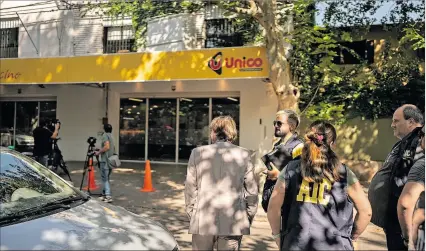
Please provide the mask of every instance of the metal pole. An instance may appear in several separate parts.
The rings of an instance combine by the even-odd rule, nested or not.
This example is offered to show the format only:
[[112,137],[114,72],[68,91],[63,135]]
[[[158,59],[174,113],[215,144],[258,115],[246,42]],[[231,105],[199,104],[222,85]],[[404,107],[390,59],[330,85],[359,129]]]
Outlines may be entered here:
[[106,98],[105,103],[106,101],[105,117],[108,118],[108,107],[109,101],[108,103],[109,95],[109,85],[108,83],[104,83],[105,87],[104,86],[105,94],[105,100]]
[[175,147],[175,163],[178,163],[179,161],[179,141],[180,119],[179,112],[180,114],[180,98],[177,98],[176,115],[176,123],[175,136],[176,134],[175,142],[176,146]]
[[146,98],[146,103],[145,122],[145,161],[148,160],[148,153],[149,155],[148,149],[149,151],[148,146],[149,142],[148,140],[149,134],[148,130],[149,131],[149,98]]
[[39,52],[33,40],[26,27],[19,15],[17,11],[16,14],[18,17],[20,21],[28,35],[37,53],[38,56],[39,54]]
[[17,113],[17,102],[14,102],[14,119],[13,134],[13,147],[17,147],[15,145],[16,129],[16,123],[17,125],[16,119],[17,115],[16,117]]
[[208,144],[209,144],[213,143],[211,142],[210,131],[210,124],[212,120],[212,98],[209,98],[209,113],[208,115],[209,119],[208,126],[209,124],[208,139]]

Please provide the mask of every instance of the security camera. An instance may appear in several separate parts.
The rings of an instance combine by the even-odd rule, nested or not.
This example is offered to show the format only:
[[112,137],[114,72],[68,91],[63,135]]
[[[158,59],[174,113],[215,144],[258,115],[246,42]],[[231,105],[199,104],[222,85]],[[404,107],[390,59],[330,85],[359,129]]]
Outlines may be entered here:
[[20,87],[17,92],[19,93],[17,94],[21,94],[22,93],[22,89]]
[[171,90],[174,91],[176,90],[176,85],[173,83],[171,86]]

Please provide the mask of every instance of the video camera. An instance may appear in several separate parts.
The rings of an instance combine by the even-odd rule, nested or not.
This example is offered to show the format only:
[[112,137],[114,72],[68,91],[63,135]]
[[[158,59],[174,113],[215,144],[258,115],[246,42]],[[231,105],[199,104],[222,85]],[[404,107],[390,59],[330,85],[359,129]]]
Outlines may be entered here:
[[60,119],[53,119],[49,121],[48,121],[46,125],[47,126],[49,130],[54,131],[55,129],[55,125],[58,124],[59,124],[59,126],[58,130],[60,129],[61,123],[59,120]]
[[95,151],[99,150],[95,148],[96,140],[97,139],[93,137],[89,137],[87,140],[87,142],[89,145],[88,149],[87,156],[90,157],[94,156],[95,152]]
[[90,137],[87,139],[87,143],[90,145],[88,146],[95,147],[96,142],[96,138],[94,137]]

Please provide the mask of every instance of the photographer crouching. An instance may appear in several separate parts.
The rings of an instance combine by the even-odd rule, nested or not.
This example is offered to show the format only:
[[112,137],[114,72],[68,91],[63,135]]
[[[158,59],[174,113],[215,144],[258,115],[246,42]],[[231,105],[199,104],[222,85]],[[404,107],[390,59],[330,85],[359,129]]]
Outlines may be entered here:
[[112,140],[112,136],[111,134],[112,130],[112,126],[109,124],[104,124],[104,132],[102,136],[101,149],[95,152],[97,156],[101,155],[101,160],[100,165],[102,182],[103,184],[103,193],[100,198],[105,202],[109,203],[112,202],[110,183],[110,175],[112,171],[112,166],[108,158],[114,155],[115,150],[115,146]]
[[52,150],[52,140],[57,138],[60,126],[60,123],[55,123],[53,132],[48,128],[49,124],[47,120],[41,119],[38,127],[33,130],[34,144],[33,155],[35,160],[46,167],[48,167],[48,161],[49,155]]

